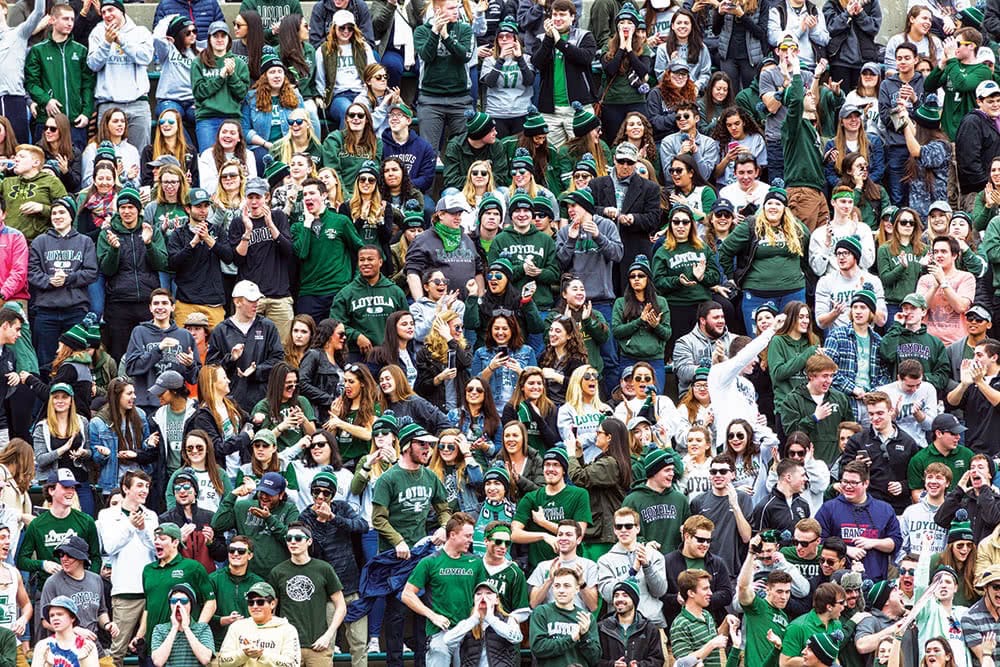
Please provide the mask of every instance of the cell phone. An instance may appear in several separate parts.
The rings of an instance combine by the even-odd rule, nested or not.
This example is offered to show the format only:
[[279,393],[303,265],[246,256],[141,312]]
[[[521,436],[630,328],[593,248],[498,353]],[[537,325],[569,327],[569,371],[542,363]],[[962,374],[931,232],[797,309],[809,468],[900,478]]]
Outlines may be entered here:
[[449,370],[455,368],[455,364],[456,360],[455,355],[455,350],[448,350],[448,364],[447,366]]
[[505,345],[499,346],[498,353],[499,354],[505,357],[509,356],[509,346]]
[[[727,144],[727,153],[732,151],[740,147],[740,146],[739,142],[733,141],[732,141]],[[727,4],[723,6],[728,6],[728,2]]]

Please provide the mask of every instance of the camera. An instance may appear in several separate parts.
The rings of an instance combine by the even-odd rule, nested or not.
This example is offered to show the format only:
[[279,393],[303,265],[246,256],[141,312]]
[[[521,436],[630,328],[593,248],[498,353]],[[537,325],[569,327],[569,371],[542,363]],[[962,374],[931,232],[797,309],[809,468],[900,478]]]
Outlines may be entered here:
[[645,77],[640,77],[634,70],[630,70],[627,75],[629,84],[638,92],[643,95],[648,94],[650,87],[648,82]]

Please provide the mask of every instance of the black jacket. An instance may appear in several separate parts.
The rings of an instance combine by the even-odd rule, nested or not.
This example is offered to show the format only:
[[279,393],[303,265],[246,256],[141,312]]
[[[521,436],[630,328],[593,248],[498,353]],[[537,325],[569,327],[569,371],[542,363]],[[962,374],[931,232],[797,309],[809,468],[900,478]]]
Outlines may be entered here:
[[392,410],[402,425],[402,418],[406,416],[410,417],[414,423],[419,424],[432,434],[436,434],[452,426],[445,413],[429,401],[417,395],[413,395],[405,399],[386,404],[382,410]]
[[[188,523],[194,523],[197,531],[201,531],[202,527],[211,527],[214,512],[194,506],[191,519],[187,519],[182,506],[178,505],[158,516],[160,524],[170,522],[180,527]],[[213,562],[222,562],[227,560],[227,544],[224,536],[221,532],[214,535],[213,540],[206,545],[208,554]],[[188,540],[181,542],[180,549],[182,556],[203,562],[192,549],[196,545],[203,544],[203,540],[193,540],[191,535]]]
[[[448,368],[447,360],[442,362],[434,358],[430,353],[426,345],[417,350],[415,363],[417,370],[417,375],[414,388],[415,392],[437,406],[444,407],[446,398],[446,384],[438,385],[434,383],[434,377]],[[471,350],[467,347],[463,349],[458,346],[455,340],[448,342],[449,357],[454,357],[454,366],[458,372],[452,381],[455,391],[456,400],[461,404],[462,393],[468,381],[472,358]]]
[[[711,583],[712,595],[709,611],[718,625],[726,617],[726,607],[732,602],[735,591],[734,582],[728,567],[721,558],[708,551],[705,558],[705,569],[712,577]],[[678,602],[678,575],[688,569],[686,560],[679,549],[664,555],[667,584],[667,591],[661,598],[667,629],[671,626],[672,622],[680,612],[681,606]]]
[[[209,338],[206,364],[221,365],[231,380],[231,395],[242,409],[249,412],[258,401],[264,398],[268,377],[275,364],[284,360],[283,348],[276,326],[269,320],[258,315],[245,335],[228,317],[214,329]],[[243,352],[237,360],[233,360],[231,352],[233,347],[238,344],[244,344]],[[247,377],[240,376],[236,371],[246,371],[252,363],[256,363],[256,370]]]
[[229,240],[234,252],[234,262],[238,268],[238,276],[240,280],[249,280],[257,284],[263,294],[271,298],[281,298],[290,296],[290,272],[293,265],[293,250],[289,222],[283,210],[271,209],[271,216],[279,232],[278,238],[274,239],[268,229],[263,217],[251,220],[253,227],[246,256],[240,255],[236,250],[245,231],[245,227],[239,218],[235,219],[229,228]]
[[624,253],[619,265],[620,285],[626,285],[629,268],[637,254],[644,254],[652,264],[650,235],[660,228],[660,188],[654,181],[643,178],[636,173],[631,177],[621,208],[617,207],[614,182],[611,175],[593,179],[590,184],[597,212],[602,215],[605,207],[619,208],[619,215],[630,214],[634,219],[631,225],[619,225],[619,232],[624,248]]
[[334,568],[342,584],[344,594],[349,595],[358,591],[360,576],[357,563],[354,557],[352,545],[352,534],[362,534],[369,530],[368,525],[346,501],[333,500],[331,504],[333,516],[330,521],[320,523],[312,506],[306,508],[299,516],[299,520],[311,529],[313,542],[310,550],[313,556],[326,561]]
[[[193,430],[200,429],[206,432],[212,439],[215,458],[217,463],[225,469],[226,455],[239,452],[241,463],[249,461],[250,443],[251,445],[250,435],[242,430],[227,439],[223,437],[210,410],[204,404],[200,404],[184,425],[184,438]],[[247,414],[241,410],[241,424],[245,424],[248,418]]]
[[[891,505],[898,515],[911,504],[908,492],[908,477],[907,472],[909,460],[920,450],[914,439],[898,427],[896,435],[887,442],[883,451],[883,445],[871,426],[852,436],[847,443],[840,460],[840,470],[859,454],[863,454],[871,460],[869,493],[874,497]],[[902,484],[902,493],[895,496],[889,493],[887,487],[892,480]]]
[[317,421],[322,423],[327,420],[332,402],[343,391],[343,374],[339,367],[330,363],[324,351],[319,349],[309,349],[303,357],[299,367],[299,375],[300,393],[310,401],[317,413]]
[[944,501],[935,514],[934,519],[937,524],[946,530],[950,528],[956,512],[960,508],[966,509],[971,523],[974,540],[977,544],[992,533],[994,529],[1000,522],[1000,494],[992,487],[983,487],[978,496],[971,491],[967,492],[957,486],[946,494]]
[[[558,429],[558,409],[551,409],[547,417],[543,417],[529,404],[531,421],[524,424],[531,440],[533,436],[541,439],[545,446],[545,451],[555,446],[563,440]],[[501,420],[502,425],[512,421],[520,421],[518,414],[517,407],[512,405],[508,402],[502,409]]]
[[577,101],[585,105],[596,101],[590,76],[591,66],[598,49],[593,33],[579,28],[572,28],[567,39],[556,43],[548,33],[539,43],[532,57],[532,63],[541,76],[541,85],[538,108],[543,113],[553,113],[555,109],[553,95],[553,89],[555,50],[559,49],[563,53],[567,92],[570,101]]
[[664,663],[659,629],[648,622],[637,610],[630,631],[627,648],[622,641],[616,615],[612,614],[598,623],[598,631],[601,648],[601,656],[597,667],[613,667],[619,659],[623,659],[628,665],[635,661],[638,667],[658,667]]
[[784,495],[776,485],[769,496],[755,507],[749,521],[754,532],[758,532],[769,529],[793,532],[796,524],[799,520],[810,517],[810,507],[807,501],[799,495],[793,497],[791,504],[788,503]]
[[985,36],[994,41],[1000,40],[1000,0],[987,0],[982,25]]
[[194,248],[191,244],[194,234],[189,225],[182,226],[169,235],[167,242],[168,259],[170,268],[175,274],[177,300],[185,303],[209,306],[218,306],[227,303],[222,271],[220,262],[229,263],[233,261],[233,250],[227,234],[218,225],[208,224],[209,232],[216,242],[210,249],[205,242],[198,243]]
[[955,136],[955,152],[957,163],[957,173],[961,194],[967,194],[982,191],[989,178],[989,167],[994,157],[1000,155],[1000,135],[994,122],[981,111],[977,109],[969,113],[962,119]]

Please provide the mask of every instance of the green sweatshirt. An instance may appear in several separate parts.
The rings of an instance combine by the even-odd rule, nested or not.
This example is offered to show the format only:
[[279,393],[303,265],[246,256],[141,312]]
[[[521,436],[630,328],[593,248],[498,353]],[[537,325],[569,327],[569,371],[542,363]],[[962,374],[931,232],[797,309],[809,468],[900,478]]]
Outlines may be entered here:
[[833,411],[829,416],[817,422],[814,413],[818,405],[813,399],[806,384],[793,389],[780,404],[775,396],[775,402],[782,426],[786,433],[802,431],[808,435],[815,448],[815,458],[831,465],[839,455],[839,422],[853,419],[853,414],[846,395],[831,387],[823,398],[822,403],[832,405]]
[[243,617],[248,618],[249,614],[246,601],[246,594],[252,585],[264,581],[260,576],[248,570],[242,577],[231,574],[228,566],[217,569],[208,575],[209,582],[214,592],[217,606],[210,623],[213,632],[216,648],[221,646],[228,628],[221,626],[221,618],[230,614],[234,611],[239,612]]
[[980,192],[976,194],[974,202],[972,214],[972,218],[975,230],[983,233],[987,228],[990,222],[1000,211],[1000,207],[987,207],[985,203],[985,192]]
[[877,232],[879,224],[881,211],[885,210],[891,203],[886,189],[880,185],[880,200],[878,212],[876,212],[875,208],[870,200],[858,189],[854,189],[854,202],[860,213],[862,222],[875,232]]
[[[191,82],[196,108],[196,120],[214,118],[241,118],[241,106],[250,86],[250,76],[247,63],[229,51],[222,57],[215,57],[215,67],[206,70],[200,58],[195,60],[191,69]],[[235,72],[227,77],[220,76],[226,58],[233,58],[235,62]]]
[[[644,483],[632,490],[623,500],[622,506],[631,508],[637,511],[640,517],[640,537],[643,542],[659,542],[661,553],[669,553],[680,546],[680,527],[690,515],[688,498],[680,491],[673,487],[661,493],[652,490]],[[679,479],[682,471],[678,470],[675,474],[675,479]]]
[[[803,270],[809,243],[809,231],[805,225],[796,219],[800,232],[800,243],[802,254],[798,255],[790,252],[781,238],[773,245],[768,244],[766,234],[757,240],[757,246],[753,262],[747,273],[741,286],[746,290],[754,290],[768,291],[777,288],[792,291],[805,288],[805,277]],[[751,251],[751,225],[755,224],[754,218],[750,218],[737,225],[719,247],[719,263],[726,267],[732,266],[735,256],[745,256]]]
[[350,219],[327,208],[319,218],[313,221],[311,228],[307,229],[302,221],[291,224],[291,233],[295,255],[301,260],[300,295],[327,295],[336,294],[352,279],[354,258],[364,243]]
[[941,128],[950,139],[954,143],[958,128],[964,116],[976,108],[975,90],[980,83],[992,78],[992,72],[986,63],[962,64],[957,58],[953,57],[946,61],[944,68],[936,67],[929,72],[924,81],[924,90],[931,91],[943,87],[945,91],[941,120]]
[[638,317],[625,321],[624,313],[626,300],[623,296],[616,299],[613,306],[612,321],[612,332],[621,353],[636,359],[664,359],[665,345],[671,336],[670,313],[668,302],[663,296],[656,296],[656,302],[661,314],[660,324],[654,328]]
[[365,161],[370,160],[377,162],[381,162],[383,147],[381,139],[377,140],[376,154],[364,153],[357,154],[348,152],[345,146],[344,130],[336,130],[328,135],[322,146],[324,166],[332,168],[339,176],[344,195],[345,201],[350,199],[357,176]]
[[931,384],[939,391],[944,391],[950,378],[950,364],[945,347],[941,340],[928,334],[926,326],[922,325],[914,332],[898,323],[894,323],[883,336],[879,349],[879,354],[885,361],[892,377],[896,376],[899,362],[908,359],[915,359],[921,363],[924,371],[924,379]]
[[776,336],[771,339],[767,349],[768,370],[772,380],[774,395],[774,406],[779,406],[786,396],[795,388],[805,383],[806,378],[803,370],[807,359],[816,353],[818,346],[810,343],[806,337],[795,340],[786,335]]
[[212,527],[217,532],[235,529],[237,534],[244,535],[252,538],[254,542],[254,558],[250,562],[250,569],[259,576],[266,578],[274,567],[289,557],[284,538],[290,524],[298,519],[299,512],[295,504],[287,499],[276,506],[272,506],[270,515],[263,519],[249,511],[260,507],[258,500],[252,496],[237,499],[234,493],[229,492],[223,498],[219,508],[213,518]]
[[[41,171],[33,177],[11,176],[4,179],[0,185],[0,195],[5,205],[7,225],[22,232],[29,243],[50,228],[49,217],[51,203],[67,194],[64,185],[57,177],[46,171]],[[42,204],[42,210],[36,214],[22,214],[19,209],[24,204],[33,202]]]
[[466,67],[472,53],[474,41],[471,25],[462,21],[447,25],[447,36],[443,40],[432,29],[433,23],[429,20],[413,30],[413,41],[416,52],[421,61],[419,92],[423,95],[434,97],[458,97],[469,93],[469,74]]
[[71,536],[76,535],[81,537],[89,544],[90,570],[99,573],[101,569],[101,553],[100,542],[94,518],[74,508],[65,518],[57,518],[48,511],[41,512],[24,530],[21,544],[17,550],[16,564],[19,570],[36,574],[38,584],[42,585],[49,576],[42,566],[47,560],[58,564],[58,559],[54,555],[54,549]]
[[[693,305],[713,299],[713,294],[710,288],[719,284],[720,276],[710,248],[702,243],[697,249],[690,241],[677,244],[673,250],[669,249],[666,243],[660,246],[653,258],[652,269],[655,287],[660,294],[666,297],[671,306]],[[694,277],[694,266],[703,260],[707,264],[701,281]],[[687,279],[698,283],[694,285],[683,285],[679,279],[683,275]]]
[[95,73],[86,65],[87,53],[86,46],[76,42],[71,38],[59,45],[50,38],[33,46],[27,53],[24,72],[25,89],[37,106],[38,114],[37,122],[42,126],[47,118],[46,106],[53,97],[62,104],[62,112],[67,115],[71,123],[80,115],[90,116],[94,110]]
[[585,610],[578,608],[567,610],[557,607],[555,602],[541,604],[533,610],[530,617],[530,648],[538,667],[567,667],[571,665],[586,665],[592,667],[596,666],[601,656],[601,648],[598,637],[597,623],[591,621],[587,633],[575,641],[571,636],[578,626],[577,613]]
[[792,77],[790,85],[785,89],[784,102],[789,111],[781,131],[782,145],[785,157],[785,168],[784,179],[787,187],[806,187],[821,191],[825,191],[825,174],[822,155],[819,149],[819,138],[812,122],[803,118],[805,93],[801,76],[797,74]]
[[[560,177],[558,158],[556,149],[547,144],[547,161],[545,172],[544,185],[558,197],[563,191],[564,185]],[[500,140],[508,159],[508,164],[513,158],[518,147],[518,139],[517,135],[513,135]],[[540,181],[536,175],[536,182]]]
[[256,11],[260,16],[264,31],[265,43],[272,45],[278,45],[277,33],[271,29],[282,21],[284,17],[294,14],[305,16],[299,0],[242,0],[238,11],[242,12],[248,10]]
[[901,245],[900,254],[906,254],[908,264],[904,267],[900,261],[899,255],[892,256],[889,243],[879,246],[876,255],[876,264],[878,268],[878,273],[884,289],[886,302],[892,304],[899,304],[905,296],[915,291],[917,283],[923,268],[919,261],[926,253],[926,246],[923,253],[919,256],[914,255],[912,244]]
[[983,237],[983,241],[980,250],[992,267],[993,273],[993,288],[995,294],[1000,293],[1000,216],[999,216],[990,221],[988,228]]
[[[500,257],[508,259],[514,268],[513,280],[516,292],[520,293],[521,289],[529,280],[535,282],[538,288],[532,299],[540,310],[548,310],[554,304],[553,285],[558,284],[561,274],[559,264],[557,260],[555,243],[552,237],[538,230],[534,225],[530,223],[528,231],[522,234],[510,227],[502,231],[494,238],[487,256],[489,263]],[[524,262],[529,256],[542,273],[530,278],[524,272]]]
[[359,335],[364,335],[375,345],[380,344],[384,337],[386,319],[394,312],[408,309],[405,295],[401,289],[387,277],[380,275],[378,281],[371,286],[366,279],[358,275],[337,293],[331,306],[330,317],[343,322],[348,339],[352,346],[356,346]]
[[[604,364],[603,358],[600,353],[600,346],[610,337],[610,328],[604,317],[597,309],[593,309],[590,318],[583,322],[579,322],[588,356],[588,363],[599,372],[603,372]],[[544,320],[545,339],[548,340],[548,331],[553,321],[564,313],[551,309]]]

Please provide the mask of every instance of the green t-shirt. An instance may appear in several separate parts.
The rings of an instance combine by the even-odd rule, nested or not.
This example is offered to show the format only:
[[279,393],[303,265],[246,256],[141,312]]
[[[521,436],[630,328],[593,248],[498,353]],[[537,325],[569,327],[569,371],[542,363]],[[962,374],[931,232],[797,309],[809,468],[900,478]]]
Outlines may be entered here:
[[[519,522],[530,532],[547,532],[532,521],[532,512],[539,507],[543,510],[546,520],[558,524],[561,520],[570,519],[588,524],[593,522],[588,494],[583,488],[568,485],[554,495],[548,495],[546,487],[542,487],[525,495],[518,503],[513,520]],[[529,563],[533,569],[538,563],[555,558],[555,552],[544,540],[529,544]]]
[[16,565],[18,569],[37,574],[38,584],[42,585],[49,576],[43,569],[43,561],[59,562],[53,555],[53,550],[74,534],[83,538],[89,545],[91,563],[89,569],[99,573],[101,568],[101,551],[100,542],[94,518],[74,508],[65,518],[57,518],[48,511],[44,511],[30,523],[23,533],[21,544],[18,548]]
[[[315,421],[316,417],[314,409],[310,401],[303,396],[299,396],[296,401],[285,401],[279,408],[279,414],[282,420],[289,414],[292,408],[296,405],[301,409],[306,420]],[[281,452],[297,443],[304,435],[304,431],[299,428],[289,430],[278,435],[278,451]],[[264,419],[259,428],[273,430],[280,422],[272,421],[266,398],[262,399],[254,406],[252,414],[261,414],[265,415]]]
[[842,628],[840,620],[833,620],[826,627],[819,618],[815,610],[811,610],[806,614],[799,617],[790,623],[782,640],[781,654],[790,657],[799,657],[809,638],[820,633],[829,633]]
[[[344,429],[339,429],[337,433],[337,441],[339,450],[343,459],[348,460],[356,459],[367,454],[370,448],[371,442],[357,438]],[[351,410],[348,414],[345,420],[349,423],[354,424],[357,417],[357,410]]]
[[789,620],[784,610],[776,609],[764,599],[755,595],[753,602],[749,605],[741,605],[744,611],[746,620],[746,627],[744,633],[746,640],[745,664],[754,667],[777,667],[779,663],[779,652],[767,638],[768,631],[772,629],[779,638],[784,637],[789,624]]
[[513,561],[508,561],[498,568],[491,568],[480,559],[476,577],[476,585],[484,581],[488,581],[494,584],[497,588],[500,600],[504,608],[509,611],[529,606],[528,586],[523,572]]
[[971,459],[974,454],[972,450],[963,445],[959,445],[946,456],[942,455],[932,443],[921,449],[909,460],[907,473],[908,485],[911,489],[923,489],[925,469],[932,463],[937,462],[946,465],[952,472],[952,480],[948,490],[954,489],[957,485],[958,481],[968,470]]
[[795,566],[806,579],[810,579],[821,574],[819,553],[817,550],[817,555],[814,559],[808,560],[803,559],[798,556],[795,547],[782,547],[780,551],[786,560],[791,564]]
[[[567,107],[571,106],[568,93],[565,70],[565,65],[564,52],[556,47],[554,53],[553,86],[553,102],[555,107]],[[565,33],[560,36],[560,40],[564,41],[568,40],[569,33]]]
[[329,628],[326,619],[326,604],[332,595],[342,590],[342,584],[332,566],[327,562],[313,557],[308,563],[300,565],[287,560],[279,564],[270,572],[269,579],[275,590],[279,601],[280,615],[284,617],[298,630],[300,646],[309,647]]
[[161,566],[158,561],[146,564],[142,572],[142,581],[146,602],[147,621],[145,638],[147,645],[151,645],[152,633],[155,627],[161,623],[169,623],[169,590],[178,583],[184,582],[192,586],[197,596],[199,604],[192,606],[191,617],[196,619],[200,613],[201,607],[206,601],[215,599],[215,593],[209,582],[207,573],[202,565],[196,561],[177,554],[168,564]]
[[[447,502],[445,489],[437,476],[423,465],[417,471],[406,471],[396,464],[377,478],[373,492],[372,503],[388,509],[390,524],[402,537],[410,547],[426,535],[425,523],[433,504],[438,504]],[[379,551],[394,548],[380,534],[379,539]]]
[[[419,589],[425,590],[429,595],[431,609],[449,619],[452,627],[468,616],[471,607],[480,559],[474,555],[466,553],[454,558],[442,550],[433,556],[422,559],[408,578],[407,583],[415,585]],[[440,630],[428,619],[426,625],[427,637],[436,633]]]

